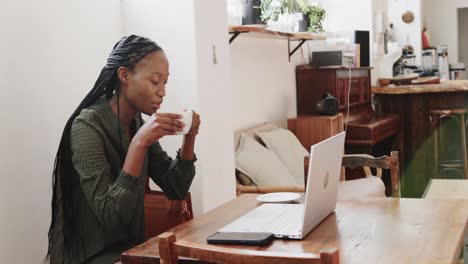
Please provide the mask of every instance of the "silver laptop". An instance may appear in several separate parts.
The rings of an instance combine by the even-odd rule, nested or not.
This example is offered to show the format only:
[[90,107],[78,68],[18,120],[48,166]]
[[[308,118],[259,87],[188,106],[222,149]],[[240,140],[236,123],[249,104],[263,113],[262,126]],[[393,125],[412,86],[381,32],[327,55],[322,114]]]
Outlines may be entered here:
[[273,233],[276,238],[302,239],[329,215],[333,212],[336,206],[337,192],[341,169],[342,158],[344,151],[345,131],[310,147],[311,148],[308,175],[304,204],[283,204],[265,203],[222,228],[218,232],[264,232]]

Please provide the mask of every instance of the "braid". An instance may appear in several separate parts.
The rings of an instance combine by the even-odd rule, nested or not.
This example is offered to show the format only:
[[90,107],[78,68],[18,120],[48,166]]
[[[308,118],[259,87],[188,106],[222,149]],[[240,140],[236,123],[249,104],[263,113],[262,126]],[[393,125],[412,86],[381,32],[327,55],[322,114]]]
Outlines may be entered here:
[[[117,71],[118,67],[126,67],[133,69],[136,63],[152,52],[163,51],[155,42],[143,37],[132,35],[123,38],[115,44],[113,49],[107,60],[107,64],[102,70],[92,89],[81,102],[68,120],[63,131],[58,150],[55,158],[52,178],[53,192],[51,204],[52,206],[52,215],[51,222],[48,234],[49,239],[48,250],[45,262],[49,262],[51,256],[52,250],[55,246],[56,241],[54,229],[60,230],[62,228],[63,233],[64,247],[57,250],[63,250],[63,255],[70,254],[71,259],[75,259],[79,262],[83,261],[83,246],[81,236],[79,230],[79,223],[77,222],[78,208],[77,204],[74,200],[77,187],[75,183],[79,180],[72,178],[74,168],[72,162],[70,143],[70,134],[72,125],[76,117],[80,114],[82,110],[91,106],[101,97],[104,96],[109,100],[116,92],[118,95],[118,89],[119,85]],[[63,222],[63,226],[58,225]]]

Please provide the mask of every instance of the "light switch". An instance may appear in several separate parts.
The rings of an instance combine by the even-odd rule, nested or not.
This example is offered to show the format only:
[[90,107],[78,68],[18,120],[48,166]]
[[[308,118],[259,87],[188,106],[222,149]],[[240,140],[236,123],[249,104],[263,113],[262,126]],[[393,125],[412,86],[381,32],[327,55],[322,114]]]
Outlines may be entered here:
[[216,47],[213,43],[212,48],[212,56],[213,64],[218,64],[218,61],[216,51]]

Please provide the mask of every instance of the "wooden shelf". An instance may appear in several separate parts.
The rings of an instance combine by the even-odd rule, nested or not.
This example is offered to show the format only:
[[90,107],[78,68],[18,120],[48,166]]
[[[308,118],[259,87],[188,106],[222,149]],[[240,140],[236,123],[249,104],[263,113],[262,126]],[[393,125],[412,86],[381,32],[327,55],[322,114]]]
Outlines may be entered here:
[[[288,46],[289,62],[291,57],[306,41],[313,40],[326,40],[326,35],[321,34],[306,32],[289,33],[283,32],[274,31],[266,29],[266,25],[245,25],[241,26],[229,26],[229,34],[233,34],[232,35],[229,41],[230,45],[240,34],[246,34],[249,36],[259,38],[280,39],[284,39],[288,41]],[[290,42],[293,41],[298,41],[300,42],[291,52]]]
[[278,39],[287,39],[295,41],[306,40],[325,40],[326,36],[322,34],[319,34],[307,32],[288,33],[282,32],[274,31],[266,29],[266,25],[247,25],[243,26],[230,26],[228,31],[232,34],[239,33],[252,33],[251,36],[267,38]]

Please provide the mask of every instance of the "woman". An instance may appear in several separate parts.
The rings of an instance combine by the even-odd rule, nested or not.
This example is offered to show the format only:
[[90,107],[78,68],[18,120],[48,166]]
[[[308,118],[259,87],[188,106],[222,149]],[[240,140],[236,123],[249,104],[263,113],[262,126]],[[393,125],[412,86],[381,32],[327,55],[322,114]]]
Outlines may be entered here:
[[[93,88],[80,104],[66,124],[55,161],[53,176],[52,218],[49,232],[48,256],[51,263],[112,263],[118,260],[122,252],[143,241],[144,225],[143,197],[148,176],[159,185],[169,199],[184,199],[195,174],[194,163],[196,159],[193,149],[200,122],[199,114],[194,113],[190,132],[184,136],[183,143],[174,160],[165,153],[158,142],[160,138],[181,131],[184,125],[180,120],[181,115],[169,113],[157,113],[166,93],[166,84],[169,74],[168,61],[162,49],[156,43],[146,38],[132,35],[123,38],[115,45]],[[151,117],[144,123],[139,113],[147,114]]]

